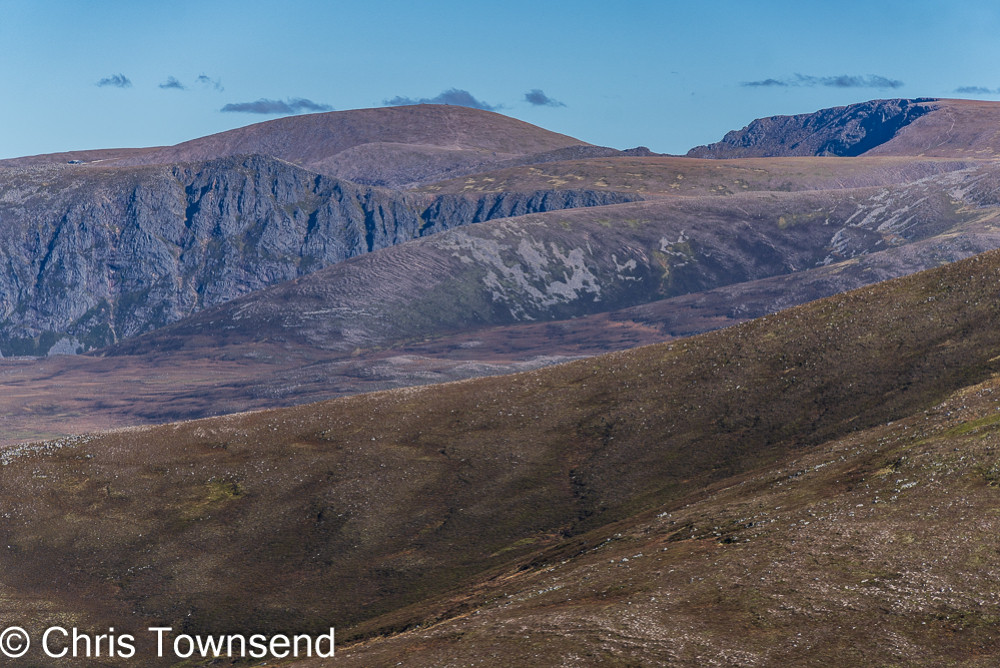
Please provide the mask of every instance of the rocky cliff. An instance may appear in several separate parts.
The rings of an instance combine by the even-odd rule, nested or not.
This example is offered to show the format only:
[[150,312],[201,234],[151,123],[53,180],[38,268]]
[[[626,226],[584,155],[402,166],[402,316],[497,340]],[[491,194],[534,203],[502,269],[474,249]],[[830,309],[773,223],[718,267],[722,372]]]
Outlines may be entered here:
[[[117,347],[114,352],[132,354],[213,345],[238,345],[253,341],[299,342],[313,348],[350,353],[397,342],[515,324],[566,320],[796,272],[839,264],[835,271],[853,271],[846,262],[927,239],[951,235],[968,246],[966,255],[986,249],[968,240],[994,221],[998,211],[982,208],[979,189],[990,190],[992,166],[931,177],[904,186],[801,193],[750,193],[721,197],[664,198],[610,206],[528,215],[455,229],[358,257],[205,312]],[[962,256],[961,249],[940,253],[924,247],[910,266],[927,267]],[[739,289],[716,316],[740,308]],[[778,286],[765,301],[779,301],[789,286]],[[864,284],[864,276],[854,276],[852,286]]]
[[743,129],[731,131],[719,142],[690,149],[688,157],[718,158],[797,156],[858,156],[893,139],[901,129],[934,109],[936,99],[892,99],[874,101],[821,110],[813,113],[787,116],[774,116],[755,120]]
[[511,215],[635,200],[638,196],[594,191],[544,191],[470,197],[455,195],[426,196],[382,190],[312,173],[271,157],[241,156],[185,165],[121,168],[81,165],[3,170],[0,180],[0,352],[5,356],[87,351],[172,322],[199,310],[313,271],[357,255],[453,227]]

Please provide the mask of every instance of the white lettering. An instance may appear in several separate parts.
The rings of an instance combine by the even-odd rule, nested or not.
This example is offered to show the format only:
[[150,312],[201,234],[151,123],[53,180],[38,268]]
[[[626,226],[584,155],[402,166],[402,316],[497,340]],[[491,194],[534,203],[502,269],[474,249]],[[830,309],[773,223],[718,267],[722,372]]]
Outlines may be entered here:
[[42,638],[43,648],[46,655],[51,658],[60,658],[65,657],[68,652],[68,648],[64,648],[59,652],[52,652],[49,646],[49,635],[55,632],[61,633],[65,638],[69,638],[69,633],[66,629],[59,627],[51,627],[45,631]]
[[172,627],[149,627],[148,631],[157,633],[157,658],[163,658],[163,633],[172,631]]

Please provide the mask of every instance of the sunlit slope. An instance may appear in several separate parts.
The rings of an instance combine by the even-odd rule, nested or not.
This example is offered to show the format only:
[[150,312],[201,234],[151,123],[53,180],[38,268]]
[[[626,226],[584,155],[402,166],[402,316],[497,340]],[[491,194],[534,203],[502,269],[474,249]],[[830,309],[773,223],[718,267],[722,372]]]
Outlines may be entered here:
[[255,124],[121,159],[115,164],[168,164],[246,154],[260,154],[275,157],[316,172],[361,183],[391,187],[478,171],[491,165],[525,160],[537,161],[584,156],[595,150],[597,154],[617,153],[497,113],[458,106],[425,104],[421,105],[340,111],[292,116]]
[[[109,350],[105,357],[3,363],[7,390],[0,399],[0,408],[9,415],[5,437],[8,441],[117,425],[158,422],[323,399],[344,394],[514,371],[709,330],[846,290],[953,261],[1000,246],[1000,232],[996,225],[996,173],[990,165],[979,165],[882,188],[683,197],[487,222],[359,258],[210,310]],[[481,215],[475,207],[462,211],[466,220]],[[537,200],[540,206],[556,205],[549,196]]]
[[586,188],[639,193],[645,196],[723,196],[756,191],[790,191],[823,190],[900,185],[931,176],[975,166],[976,159],[940,158],[917,159],[908,156],[820,159],[813,157],[788,157],[717,160],[671,156],[639,157],[620,156],[556,162],[504,168],[425,185],[417,190],[432,193],[463,193],[467,194],[559,188]]

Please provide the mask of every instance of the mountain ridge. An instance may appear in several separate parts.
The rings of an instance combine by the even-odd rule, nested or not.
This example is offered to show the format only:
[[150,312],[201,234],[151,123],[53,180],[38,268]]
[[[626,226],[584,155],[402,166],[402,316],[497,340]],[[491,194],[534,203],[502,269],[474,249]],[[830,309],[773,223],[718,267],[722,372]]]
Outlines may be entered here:
[[981,159],[1000,158],[1000,138],[994,128],[1000,117],[1000,108],[996,102],[933,98],[877,100],[790,116],[776,116],[758,119],[742,129],[729,132],[720,142],[692,148],[687,156],[724,159],[741,157],[788,156],[857,156],[963,157]]
[[[3,436],[73,424],[88,428],[110,412],[123,421],[227,409],[228,415],[24,442],[0,449],[0,579],[6,615],[33,630],[54,626],[135,632],[163,625],[191,635],[337,632],[338,659],[348,666],[537,665],[991,665],[1000,651],[1000,553],[994,548],[1000,522],[1000,164],[992,156],[1000,105],[936,100],[918,115],[875,101],[871,106],[758,126],[804,144],[864,147],[866,156],[700,160],[623,154],[528,164],[449,162],[480,170],[404,192],[342,181],[270,156],[226,157],[205,163],[10,167],[0,182],[0,228],[21,241],[0,246],[2,266],[30,258],[0,289],[7,317],[43,313],[67,291],[78,300],[129,284],[113,315],[137,317],[189,298],[206,309],[85,356],[0,362]],[[282,400],[494,370],[545,364],[576,355],[587,357],[514,374],[374,392],[279,408]],[[141,247],[149,261],[181,268],[160,286],[132,256]],[[866,121],[886,111],[891,139],[869,149]],[[513,157],[515,161],[589,155],[590,148],[573,145]],[[141,646],[137,658],[110,657],[108,665],[176,665]],[[399,148],[380,145],[355,163],[368,168]],[[276,283],[231,299],[216,291],[272,280]],[[79,249],[89,249],[110,271],[87,271]],[[734,326],[639,347],[633,344],[724,325]],[[161,288],[175,298],[145,303],[136,294]],[[321,249],[340,261],[316,268]],[[595,355],[609,341],[630,349]],[[12,308],[12,295],[35,299]]]

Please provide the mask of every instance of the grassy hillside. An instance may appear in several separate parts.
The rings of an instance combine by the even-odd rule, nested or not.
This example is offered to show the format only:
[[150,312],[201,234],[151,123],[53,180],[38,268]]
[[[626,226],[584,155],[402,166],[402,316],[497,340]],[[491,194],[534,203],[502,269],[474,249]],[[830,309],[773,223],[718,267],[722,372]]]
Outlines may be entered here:
[[[1,528],[0,575],[12,612],[40,623],[60,619],[98,626],[120,618],[171,624],[193,632],[251,629],[315,630],[334,622],[342,641],[399,630],[461,612],[471,586],[525,564],[553,564],[595,547],[592,539],[645,512],[677,512],[738,475],[778,476],[790,459],[809,456],[825,443],[918,415],[1000,371],[997,291],[1000,286],[1000,254],[994,253],[818,302],[711,334],[511,376],[353,397],[314,405],[31,445],[5,451],[0,502],[10,516]],[[909,466],[888,458],[894,449],[854,440],[852,447],[881,468]],[[702,611],[729,610],[726,597],[698,598]],[[940,427],[966,437],[988,421],[965,427],[945,420]],[[692,519],[695,537],[725,525]],[[634,594],[624,581],[621,601]],[[709,589],[683,589],[689,598]]]
[[445,621],[412,628],[399,634],[341,648],[340,659],[348,666],[388,665],[425,666],[501,665],[674,666],[841,665],[990,666],[1000,648],[996,625],[1000,610],[996,592],[1000,560],[994,547],[997,528],[998,380],[994,377],[958,391],[939,404],[902,420],[858,432],[793,455],[777,466],[712,485],[687,505],[666,505],[596,531],[480,581],[467,595],[441,603]]

